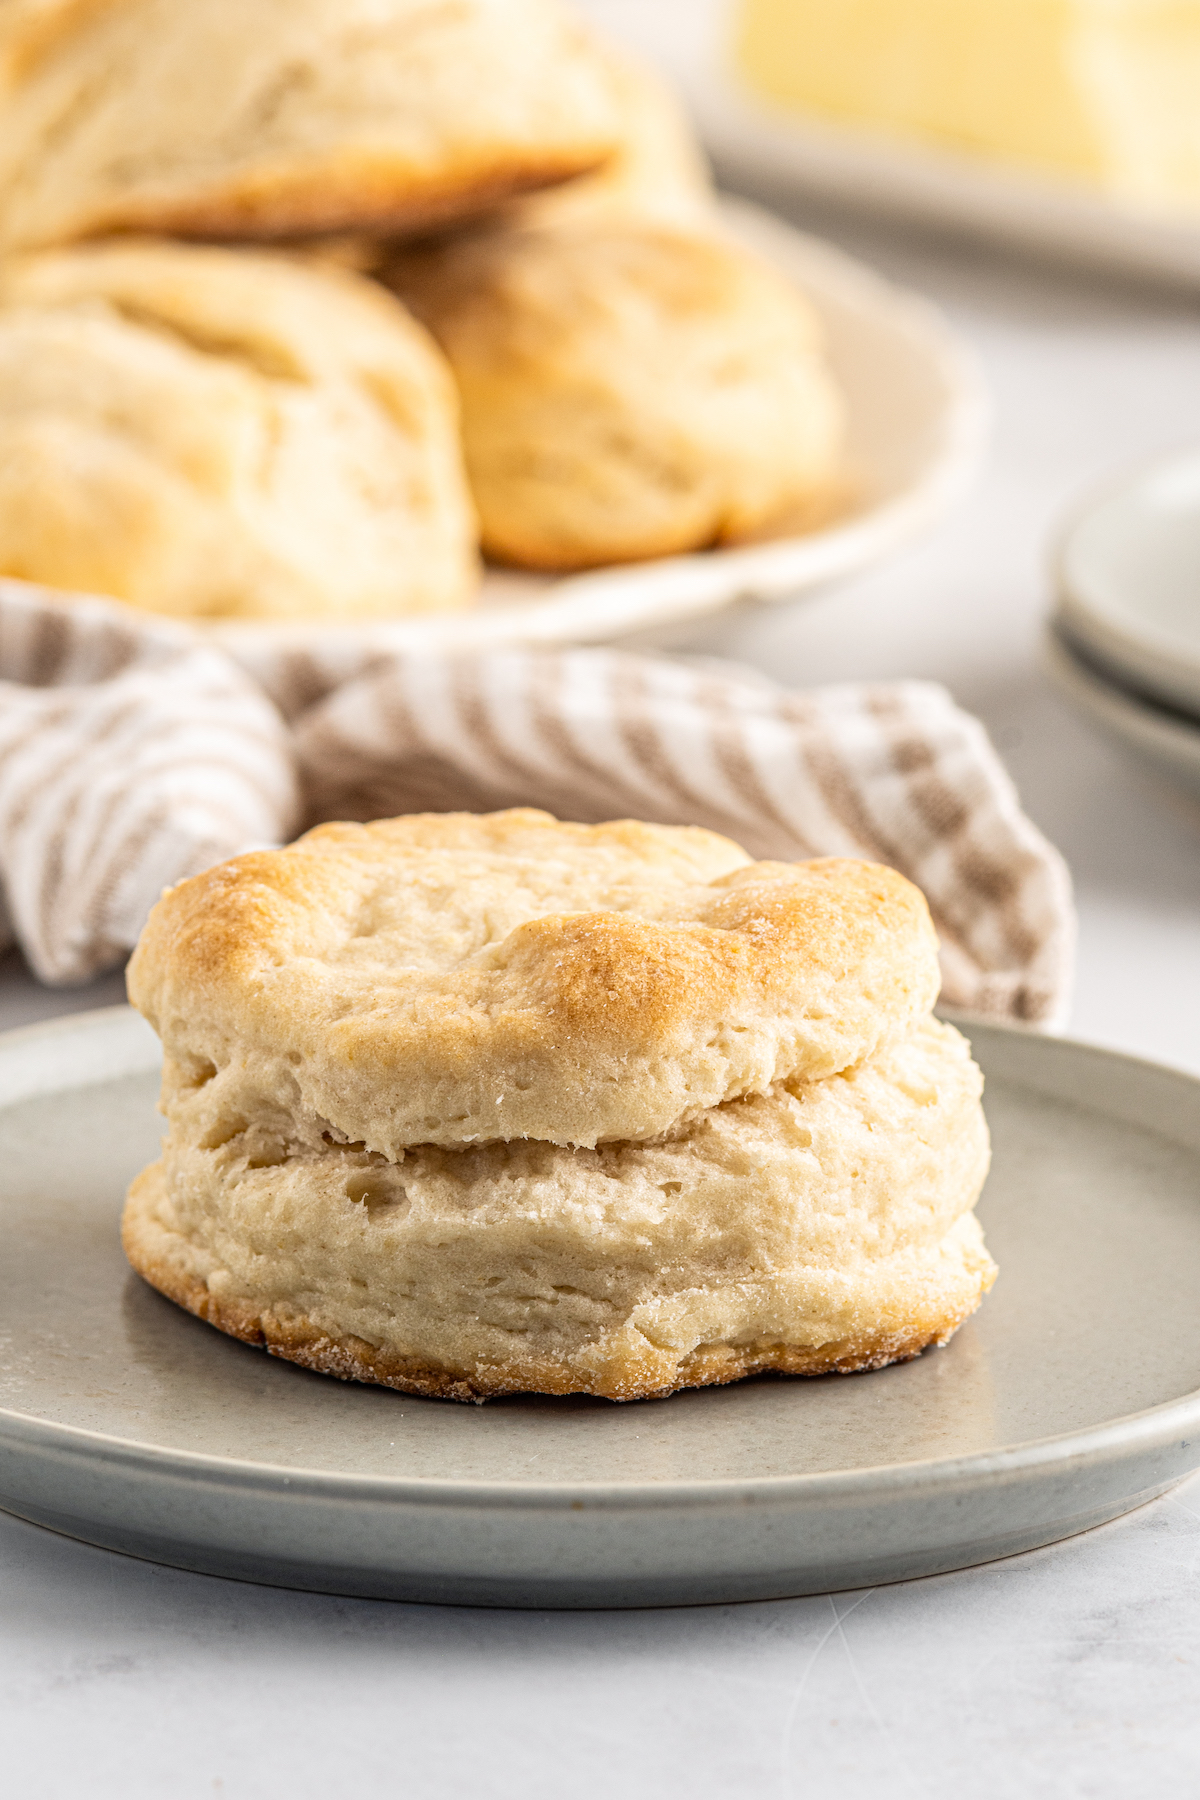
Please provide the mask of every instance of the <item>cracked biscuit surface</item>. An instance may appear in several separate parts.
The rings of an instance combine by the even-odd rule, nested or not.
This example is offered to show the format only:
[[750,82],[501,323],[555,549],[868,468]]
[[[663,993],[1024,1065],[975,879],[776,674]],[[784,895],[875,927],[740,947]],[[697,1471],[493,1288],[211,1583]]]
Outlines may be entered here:
[[226,1101],[241,1085],[246,1120],[267,1104],[392,1160],[416,1143],[449,1146],[528,1138],[570,1147],[653,1138],[709,1108],[792,1077],[820,1079],[860,1062],[929,1011],[939,987],[936,941],[923,896],[896,871],[863,862],[753,863],[737,845],[708,831],[626,821],[594,826],[564,824],[539,811],[521,809],[489,815],[440,814],[318,827],[284,851],[246,854],[171,889],[154,909],[129,969],[130,995],[165,1043],[167,1099],[220,1072]]
[[806,1374],[877,1367],[948,1339],[996,1276],[972,1210],[987,1169],[989,1143],[979,1099],[982,1082],[965,1043],[951,1028],[927,1019],[854,1069],[815,1082],[789,1078],[762,1094],[722,1104],[650,1143],[616,1143],[580,1151],[534,1142],[405,1150],[392,1161],[280,1106],[264,1091],[250,1110],[245,1082],[232,1068],[169,1089],[170,1132],[163,1159],[135,1181],[125,1210],[124,1241],[133,1266],[160,1291],[225,1331],[322,1372],[465,1401],[514,1391],[585,1392],[627,1400],[771,1370]]
[[478,579],[475,526],[458,444],[456,396],[442,357],[421,327],[372,282],[278,257],[141,239],[9,259],[0,269],[0,572],[74,591],[102,592],[145,608],[184,616],[269,617],[376,617],[457,607],[470,600]]
[[510,195],[574,176],[600,165],[618,140],[618,119],[608,71],[586,34],[556,0],[6,0],[0,11],[0,245],[31,249],[124,230],[213,238],[264,237],[345,230],[401,231],[479,211]]

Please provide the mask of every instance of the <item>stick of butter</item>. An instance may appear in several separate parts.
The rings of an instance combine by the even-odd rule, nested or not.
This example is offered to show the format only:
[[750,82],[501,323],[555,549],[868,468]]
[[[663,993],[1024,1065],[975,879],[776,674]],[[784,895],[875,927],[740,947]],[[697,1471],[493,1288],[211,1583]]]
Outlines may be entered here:
[[1163,208],[1200,208],[1200,0],[740,0],[736,50],[743,74],[761,94],[815,117],[891,133],[1074,180],[1140,204]]

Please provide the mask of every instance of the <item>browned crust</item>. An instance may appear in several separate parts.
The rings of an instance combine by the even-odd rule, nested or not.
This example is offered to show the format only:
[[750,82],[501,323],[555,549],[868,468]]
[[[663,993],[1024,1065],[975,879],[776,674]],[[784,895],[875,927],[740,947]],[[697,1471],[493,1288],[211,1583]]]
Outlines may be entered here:
[[761,1373],[813,1376],[862,1372],[913,1359],[932,1345],[944,1346],[980,1302],[990,1282],[985,1275],[971,1304],[932,1320],[927,1314],[906,1331],[870,1333],[813,1347],[778,1344],[750,1346],[707,1345],[695,1350],[677,1367],[675,1381],[663,1384],[660,1364],[640,1371],[634,1364],[590,1378],[562,1363],[493,1364],[458,1370],[379,1348],[355,1336],[334,1338],[303,1317],[285,1320],[250,1303],[224,1302],[213,1295],[203,1281],[175,1263],[154,1256],[139,1236],[136,1219],[127,1207],[121,1233],[126,1254],[136,1272],[160,1293],[227,1335],[316,1372],[429,1397],[471,1403],[515,1393],[585,1394],[617,1401],[658,1398],[689,1388],[727,1384]]
[[305,238],[343,232],[367,233],[383,238],[411,236],[450,222],[482,217],[509,199],[592,173],[608,159],[608,148],[591,147],[554,153],[541,149],[492,157],[479,166],[433,175],[387,164],[386,160],[347,158],[339,168],[249,171],[206,190],[181,195],[129,195],[111,202],[78,226],[85,237],[148,232],[207,240]]
[[[817,1041],[770,1074],[830,1075],[870,1054],[888,1033],[906,1027],[933,1004],[939,981],[934,933],[922,894],[894,869],[836,857],[795,864],[747,864],[708,884],[701,913],[692,921],[665,923],[618,911],[555,912],[533,917],[510,932],[496,967],[452,967],[417,1010],[360,1004],[319,1025],[310,959],[320,965],[323,921],[340,917],[356,881],[381,882],[390,864],[437,841],[438,818],[418,816],[363,825],[322,825],[283,851],[250,852],[168,890],[152,912],[129,968],[130,996],[176,1055],[181,1043],[208,1057],[211,1043],[233,1036],[255,1054],[306,1057],[304,1104],[386,1154],[406,1145],[524,1137],[578,1144],[655,1136],[685,1115],[728,1099],[734,1078],[715,1064],[705,1086],[687,1085],[707,1036],[731,1026],[785,1034],[803,1016]],[[509,833],[540,823],[571,849],[666,831],[618,821],[598,826],[563,825],[525,808],[491,815],[441,815],[476,834],[470,842],[505,853]],[[398,1097],[384,1141],[361,1121],[361,1072],[370,1069],[375,1090],[396,1087]],[[515,1092],[503,1084],[518,1066],[524,1078]]]

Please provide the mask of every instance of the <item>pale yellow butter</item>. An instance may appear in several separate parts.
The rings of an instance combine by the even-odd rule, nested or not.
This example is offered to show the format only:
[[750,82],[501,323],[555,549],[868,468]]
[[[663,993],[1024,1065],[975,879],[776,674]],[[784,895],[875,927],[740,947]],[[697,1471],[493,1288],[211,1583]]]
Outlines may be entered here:
[[1075,180],[1139,203],[1163,207],[1200,207],[1200,0],[741,0],[736,51],[743,73],[760,93],[811,115],[900,135]]

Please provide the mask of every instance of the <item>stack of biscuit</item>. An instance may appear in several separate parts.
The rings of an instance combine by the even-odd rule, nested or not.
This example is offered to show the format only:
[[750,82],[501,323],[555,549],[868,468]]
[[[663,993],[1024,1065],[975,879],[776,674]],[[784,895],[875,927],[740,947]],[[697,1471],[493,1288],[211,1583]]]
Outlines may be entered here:
[[827,516],[842,495],[842,410],[811,306],[785,279],[721,237],[702,160],[674,103],[651,75],[601,45],[555,0],[104,0],[6,0],[0,33],[0,572],[188,616],[367,619],[466,606],[477,592],[480,555],[545,571],[576,569],[805,529]]
[[130,969],[130,995],[164,1040],[165,1153],[130,1189],[123,1236],[131,1262],[159,1290],[224,1331],[317,1371],[459,1401],[523,1391],[636,1399],[771,1371],[806,1374],[875,1368],[947,1341],[995,1278],[973,1210],[989,1162],[979,1074],[961,1037],[929,1015],[938,986],[935,938],[921,894],[894,871],[857,862],[756,863],[730,841],[703,830],[623,822],[587,827],[520,810],[322,826],[283,851],[248,854],[168,891],[151,916]]

